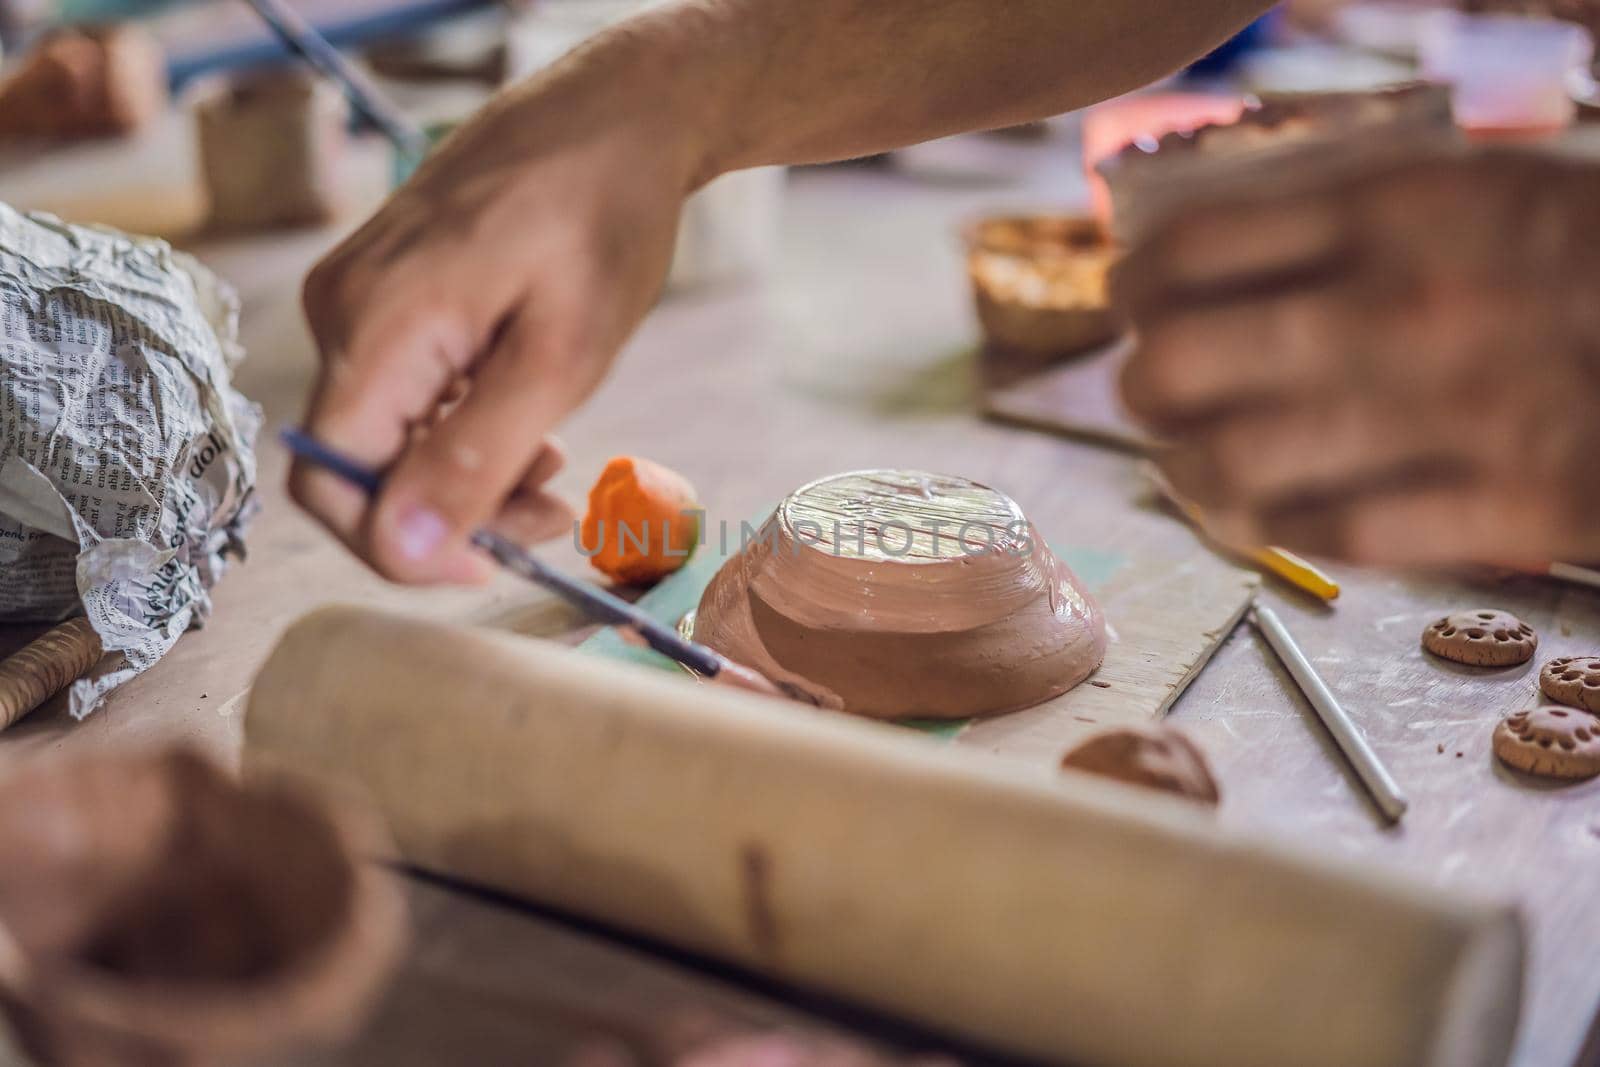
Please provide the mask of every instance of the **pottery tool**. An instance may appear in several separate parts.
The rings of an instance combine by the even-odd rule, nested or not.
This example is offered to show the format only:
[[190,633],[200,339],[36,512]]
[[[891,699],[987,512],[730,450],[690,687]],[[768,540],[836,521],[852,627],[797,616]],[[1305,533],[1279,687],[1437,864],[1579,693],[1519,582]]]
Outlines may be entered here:
[[1356,725],[1349,717],[1277,615],[1269,606],[1257,603],[1251,613],[1252,622],[1285,667],[1334,739],[1384,816],[1392,821],[1399,821],[1407,809],[1408,802],[1397,784]]
[[998,756],[849,716],[797,714],[788,706],[618,663],[597,671],[592,655],[518,635],[403,618],[359,608],[329,608],[292,625],[254,680],[244,724],[244,769],[283,765],[358,786],[379,806],[408,864],[631,931],[1046,1062],[1172,1067],[1347,1067],[1352,1064],[1440,1064],[1479,1067],[1504,1064],[1520,1001],[1522,935],[1513,906],[1278,844],[1176,799]]
[[[1242,557],[1263,570],[1275,575],[1299,589],[1322,600],[1331,602],[1340,595],[1340,587],[1337,582],[1304,558],[1276,546],[1237,548],[1217,542],[1225,551]],[[1143,466],[1143,472],[1164,498],[1170,502],[1207,538],[1215,541],[1208,529],[1205,515],[1201,508],[1178,493],[1155,465],[1147,462]]]
[[246,0],[252,8],[285,45],[316,70],[342,87],[353,108],[389,139],[399,153],[413,163],[420,161],[428,152],[430,145],[426,133],[384,98],[346,58],[283,0]]
[[[810,702],[804,695],[776,685],[710,649],[679,636],[671,626],[660,623],[635,606],[602,589],[554,570],[517,544],[485,527],[472,532],[470,542],[489,555],[506,570],[551,591],[593,620],[608,625],[628,628],[637,633],[651,648],[707,679],[719,679],[746,689]],[[282,441],[296,456],[336,475],[373,497],[383,485],[381,474],[323,444],[297,428],[285,427],[279,432]]]

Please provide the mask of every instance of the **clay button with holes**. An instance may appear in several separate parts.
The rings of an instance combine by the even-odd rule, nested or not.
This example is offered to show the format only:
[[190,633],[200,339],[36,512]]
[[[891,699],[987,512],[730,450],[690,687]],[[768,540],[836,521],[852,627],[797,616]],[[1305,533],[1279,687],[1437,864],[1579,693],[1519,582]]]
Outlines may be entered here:
[[1531,659],[1537,647],[1537,636],[1531,627],[1509,613],[1489,608],[1453,614],[1438,620],[1427,627],[1422,636],[1422,648],[1439,657],[1463,664],[1488,667],[1506,667],[1525,663]]
[[1534,775],[1564,779],[1583,779],[1600,775],[1600,722],[1585,712],[1558,706],[1546,705],[1518,712],[1499,722],[1493,736],[1493,751],[1507,765]]
[[1541,670],[1539,682],[1541,691],[1551,700],[1600,715],[1600,656],[1559,657],[1547,663]]

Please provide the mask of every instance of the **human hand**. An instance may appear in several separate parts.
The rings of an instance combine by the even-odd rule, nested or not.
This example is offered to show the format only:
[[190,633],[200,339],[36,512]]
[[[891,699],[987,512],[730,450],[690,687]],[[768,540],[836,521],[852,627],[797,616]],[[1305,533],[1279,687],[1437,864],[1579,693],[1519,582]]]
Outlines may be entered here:
[[1117,272],[1118,298],[1138,331],[1138,344],[1122,379],[1125,401],[1166,443],[1158,460],[1176,490],[1207,508],[1209,526],[1234,544],[1273,544],[1373,564],[1523,563],[1600,556],[1600,200],[1593,194],[1600,173],[1591,167],[1532,154],[1481,152],[1390,167],[1330,186],[1193,210],[1135,247]]
[[302,299],[323,363],[304,425],[317,438],[386,473],[384,491],[373,501],[301,461],[290,473],[295,498],[385,576],[407,582],[475,581],[489,573],[489,563],[465,543],[470,530],[492,521],[502,533],[524,542],[552,537],[571,526],[571,508],[544,488],[563,463],[549,431],[597,386],[623,342],[655,300],[668,268],[681,204],[697,178],[693,124],[678,108],[652,61],[628,62],[626,42],[582,50],[536,80],[499,98],[456,132],[368,222],[309,272]]

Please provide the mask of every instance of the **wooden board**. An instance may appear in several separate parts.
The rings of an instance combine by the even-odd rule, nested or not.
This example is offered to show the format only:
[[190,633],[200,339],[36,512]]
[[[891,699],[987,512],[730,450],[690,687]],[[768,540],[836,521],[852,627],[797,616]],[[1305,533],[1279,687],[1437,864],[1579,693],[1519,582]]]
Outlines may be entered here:
[[1016,425],[1138,452],[1148,450],[1151,441],[1123,408],[1118,392],[1118,377],[1130,345],[1126,337],[1097,350],[1013,379],[987,385],[984,391],[984,413],[991,418]]
[[[1153,544],[1139,544],[1123,549],[1057,543],[1054,550],[1098,599],[1107,620],[1110,639],[1104,663],[1089,681],[1036,708],[988,719],[910,725],[964,744],[1037,762],[1055,762],[1066,748],[1087,734],[1113,726],[1159,721],[1242,617],[1260,585],[1259,576],[1203,551],[1163,551]],[[640,597],[637,603],[658,620],[674,626],[697,604],[707,583],[729,554],[714,542],[701,547],[685,567]],[[579,648],[598,654],[677,672],[678,666],[658,653],[629,644],[608,629],[588,638]]]

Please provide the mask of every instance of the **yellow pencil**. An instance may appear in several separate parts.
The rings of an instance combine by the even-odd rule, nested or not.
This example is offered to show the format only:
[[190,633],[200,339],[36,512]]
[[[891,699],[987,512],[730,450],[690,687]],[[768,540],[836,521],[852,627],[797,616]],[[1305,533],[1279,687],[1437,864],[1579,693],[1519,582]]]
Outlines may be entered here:
[[1180,495],[1152,463],[1144,465],[1146,475],[1162,494],[1179,509],[1200,532],[1231,553],[1241,555],[1249,561],[1323,601],[1334,601],[1340,594],[1339,584],[1310,562],[1282,548],[1271,546],[1239,550],[1216,540],[1210,533],[1202,510],[1195,504]]
[[1247,554],[1249,559],[1288,582],[1321,599],[1331,601],[1339,597],[1340,589],[1338,583],[1305,559],[1275,545],[1251,550]]

